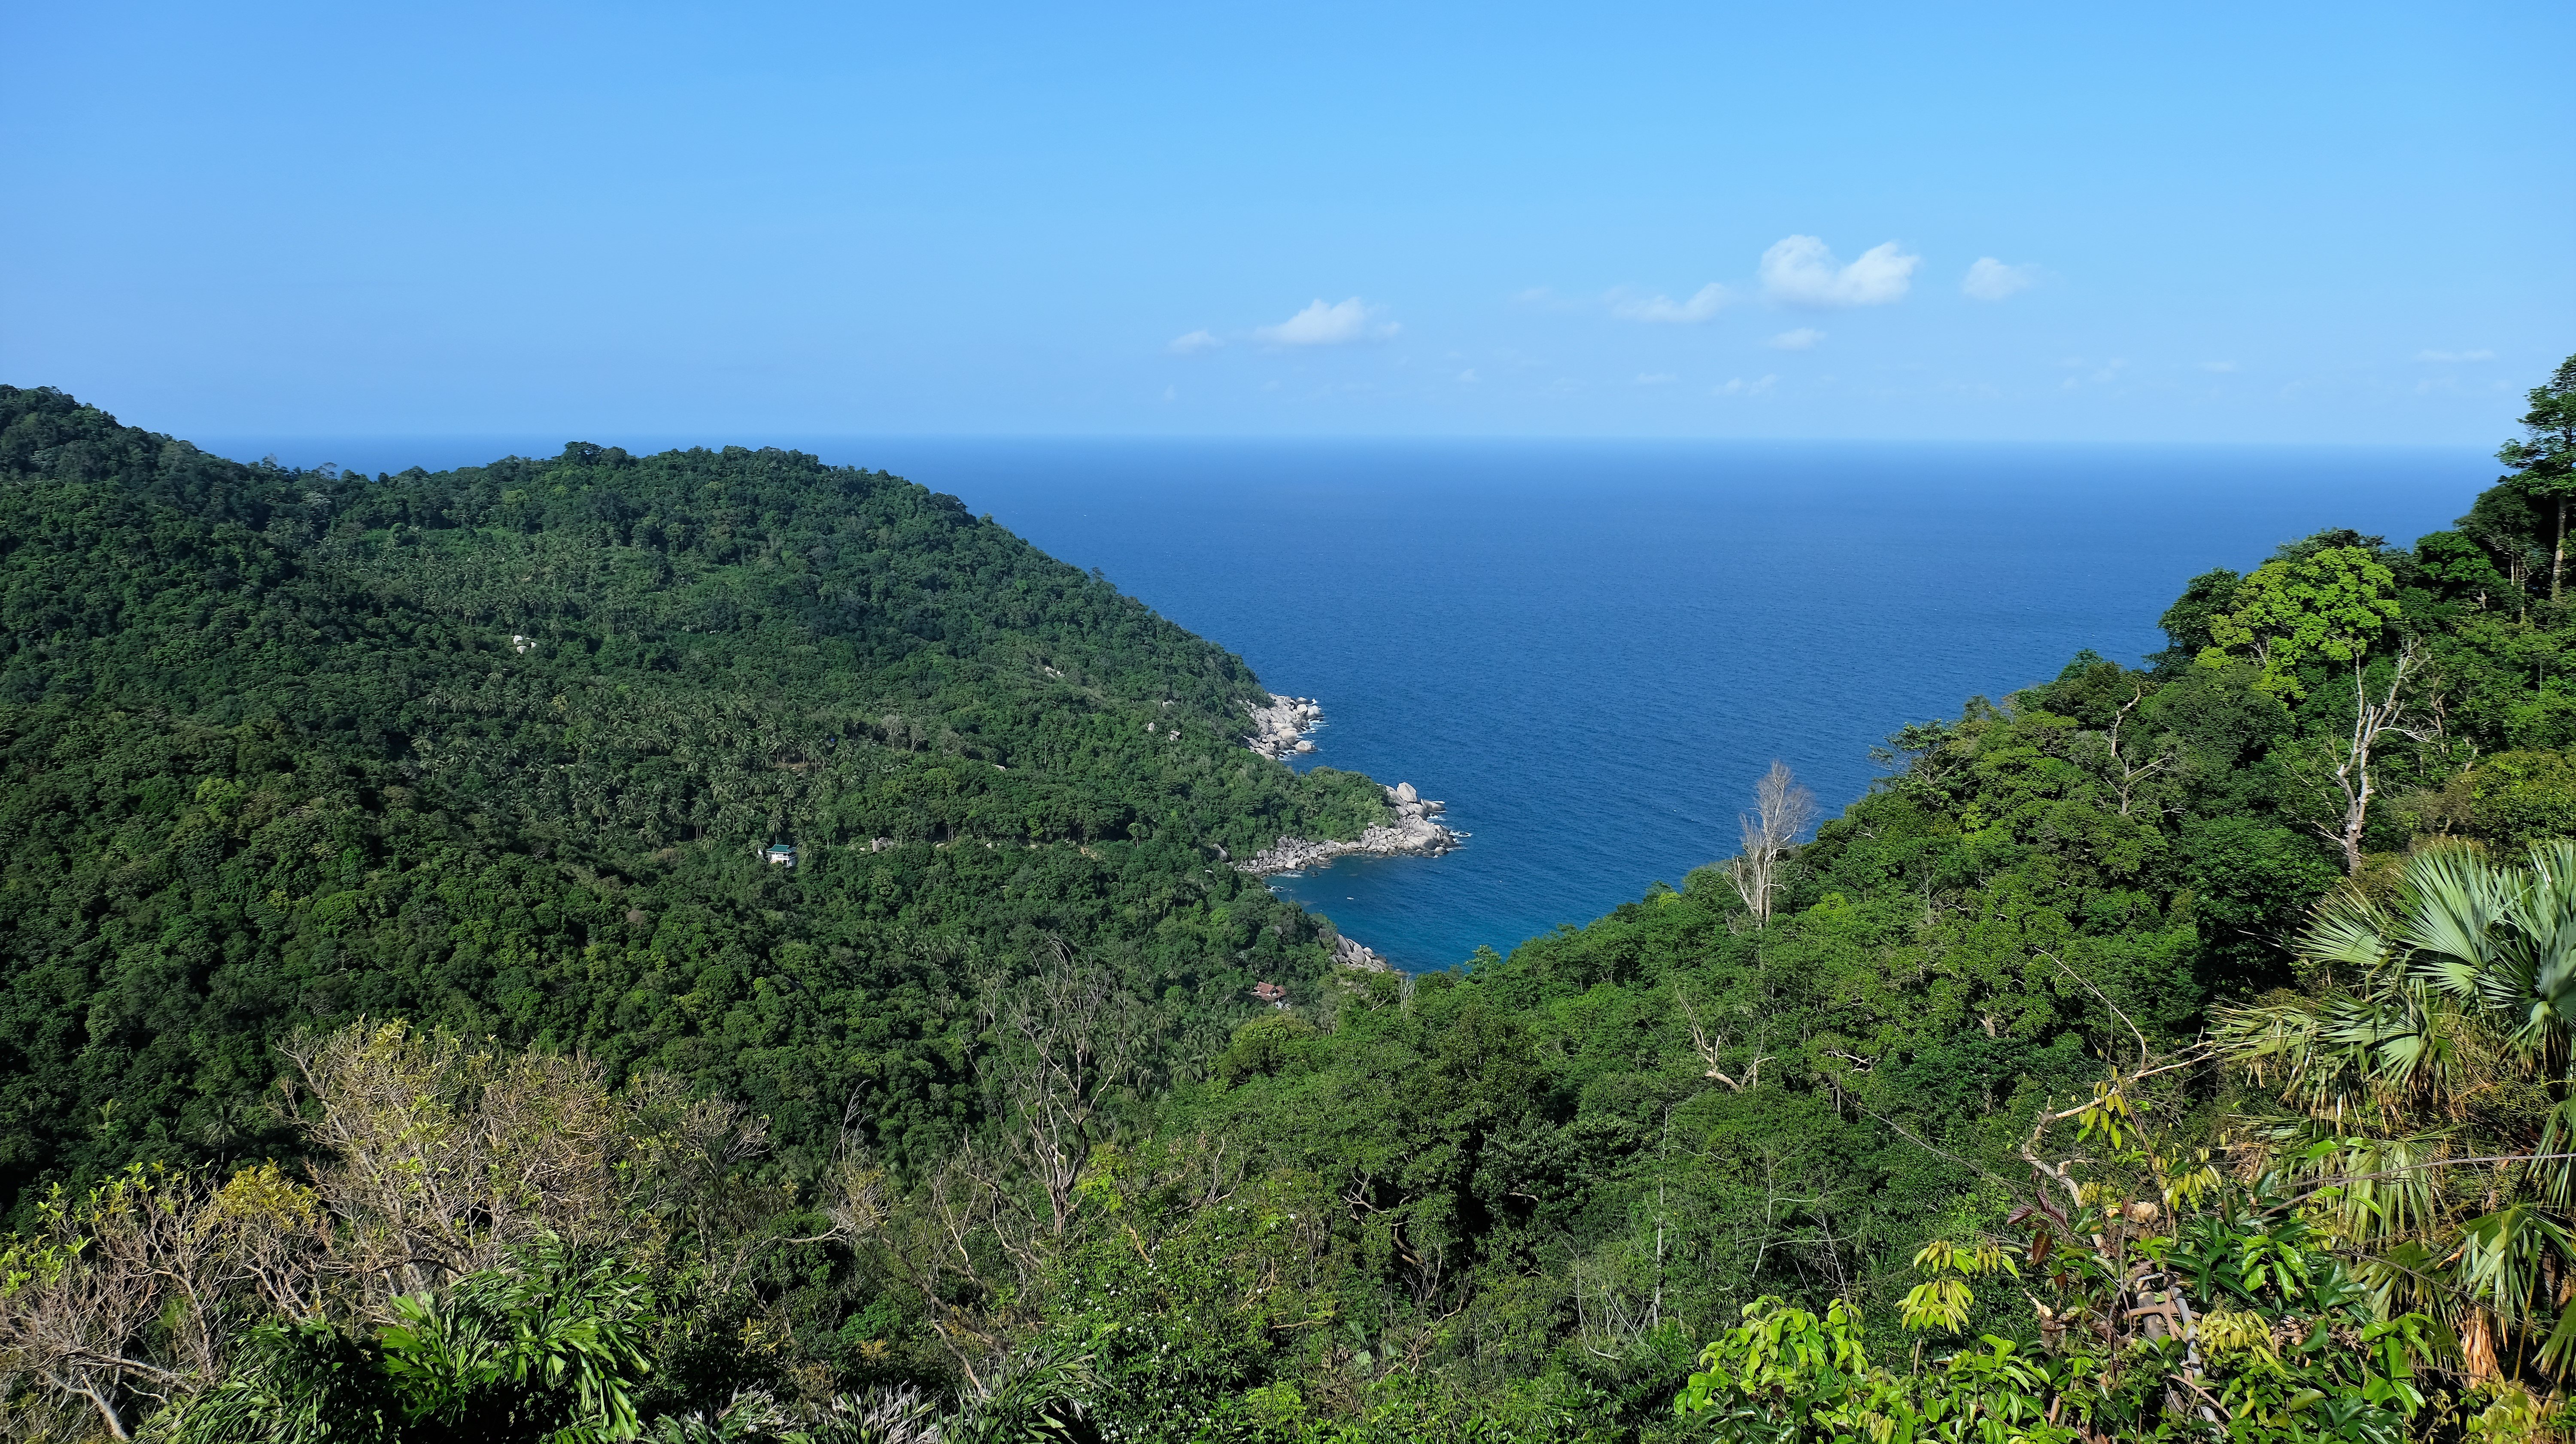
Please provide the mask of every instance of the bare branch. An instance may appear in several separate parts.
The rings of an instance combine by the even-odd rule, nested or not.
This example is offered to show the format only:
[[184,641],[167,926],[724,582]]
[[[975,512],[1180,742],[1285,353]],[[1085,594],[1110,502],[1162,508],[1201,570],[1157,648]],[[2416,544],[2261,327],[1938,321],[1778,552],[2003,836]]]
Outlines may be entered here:
[[2368,693],[2362,654],[2352,658],[2356,713],[2352,731],[2330,771],[2332,783],[2343,802],[2342,816],[2333,823],[2316,823],[2318,832],[2341,848],[2349,875],[2358,875],[2362,859],[2361,843],[2376,785],[2371,770],[2373,752],[2385,736],[2401,736],[2420,743],[2429,740],[2425,730],[2405,724],[2411,700],[2404,692],[2408,682],[2421,672],[2426,662],[2418,644],[2411,636],[2401,644],[2385,693],[2375,701]]
[[1760,1066],[1770,1059],[1757,1051],[1743,1081],[1739,1082],[1722,1069],[1722,1053],[1726,1040],[1723,1033],[1712,1039],[1704,1030],[1697,1014],[1680,982],[1675,980],[1676,997],[1685,1015],[1695,1051],[1706,1065],[1705,1077],[1724,1083],[1732,1091],[1743,1092],[1757,1086]]
[[1813,792],[1797,784],[1788,765],[1775,759],[1756,787],[1756,810],[1739,816],[1743,851],[1728,864],[1729,877],[1759,925],[1766,925],[1774,905],[1780,863],[1797,838],[1814,821],[1819,807]]

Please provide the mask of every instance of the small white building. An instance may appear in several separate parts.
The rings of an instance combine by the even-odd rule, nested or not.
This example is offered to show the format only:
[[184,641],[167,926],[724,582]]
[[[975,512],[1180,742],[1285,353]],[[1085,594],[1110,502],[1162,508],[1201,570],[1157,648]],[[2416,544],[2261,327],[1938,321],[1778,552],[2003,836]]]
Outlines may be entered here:
[[773,843],[763,849],[761,856],[764,861],[771,865],[792,868],[797,864],[797,849],[791,845],[780,843]]

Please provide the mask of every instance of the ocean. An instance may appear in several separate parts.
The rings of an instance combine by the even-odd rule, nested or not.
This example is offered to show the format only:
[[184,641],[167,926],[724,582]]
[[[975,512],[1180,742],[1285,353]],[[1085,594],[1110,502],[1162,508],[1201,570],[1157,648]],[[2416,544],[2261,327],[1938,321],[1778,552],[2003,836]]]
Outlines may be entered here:
[[[2280,542],[2334,525],[2406,540],[2451,523],[2497,470],[2479,449],[1614,442],[994,440],[740,437],[892,471],[947,493],[1245,657],[1272,691],[1319,698],[1328,717],[1308,764],[1354,769],[1442,800],[1469,842],[1439,858],[1345,859],[1275,886],[1405,968],[1440,968],[1594,916],[1733,852],[1755,779],[1779,758],[1834,812],[1885,775],[1870,750],[1897,729],[2054,676],[2080,648],[2129,664],[2164,645],[2155,620],[2190,576],[2216,566],[2250,569]],[[226,455],[389,471],[559,450],[555,439],[221,438],[203,443]],[[683,442],[601,435],[584,439],[642,450]]]

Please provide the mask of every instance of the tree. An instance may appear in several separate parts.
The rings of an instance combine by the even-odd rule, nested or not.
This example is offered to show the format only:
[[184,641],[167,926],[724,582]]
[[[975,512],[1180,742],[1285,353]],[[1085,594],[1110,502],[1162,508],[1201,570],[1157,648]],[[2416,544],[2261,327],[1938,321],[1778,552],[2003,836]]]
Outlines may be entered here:
[[2415,554],[2419,573],[2445,595],[2464,597],[2483,610],[2517,589],[2509,577],[2498,570],[2489,548],[2461,531],[2439,531],[2418,538]]
[[348,1330],[319,1317],[267,1322],[254,1332],[229,1378],[157,1419],[154,1437],[180,1444],[245,1444],[255,1440],[305,1444],[401,1444],[424,1439],[470,1439],[495,1444],[592,1444],[639,1437],[640,1421],[632,1395],[651,1369],[643,1351],[656,1318],[643,1274],[612,1256],[587,1254],[542,1237],[491,1269],[469,1274],[442,1288],[394,1298],[391,1323],[367,1331]]
[[1772,913],[1780,863],[1797,838],[1814,821],[1818,808],[1813,792],[1797,784],[1787,764],[1775,759],[1757,786],[1755,811],[1740,815],[1743,851],[1729,863],[1729,876],[1758,924],[1766,924]]
[[2502,480],[2528,495],[2551,503],[2554,513],[2550,595],[2554,603],[2562,598],[2569,498],[2576,497],[2576,357],[2570,357],[2557,368],[2548,382],[2527,392],[2529,409],[2521,421],[2525,436],[2505,443],[2496,456],[2516,473]]
[[1909,1370],[1873,1362],[1861,1316],[1840,1299],[1819,1315],[1768,1296],[1743,1307],[1743,1323],[1708,1344],[1673,1407],[1698,1437],[1744,1444],[1822,1444],[1860,1439],[2065,1444],[2117,1439],[2404,1440],[2428,1402],[2417,1381],[2437,1338],[2422,1314],[2378,1320],[2325,1239],[2302,1221],[2223,1199],[2159,1227],[2172,1209],[2107,1193],[2066,1209],[2029,1205],[2014,1214],[2032,1242],[2009,1249],[1990,1237],[1962,1247],[1937,1239],[1915,1257],[1932,1280],[1908,1294],[1903,1326],[1918,1334],[1958,1333],[1976,1304],[1969,1281],[1999,1274],[2052,1292],[2056,1306],[2029,1295],[2039,1322],[2037,1347],[1987,1333],[1944,1357],[1924,1358],[1924,1339]]
[[2576,1308],[2563,1286],[2576,1264],[2576,1076],[2568,1054],[2576,991],[2576,842],[2537,844],[2521,866],[2495,864],[2467,845],[2429,847],[2407,862],[2394,900],[2384,905],[2351,886],[2320,901],[2296,946],[2311,992],[2220,1011],[2216,1036],[2221,1055],[2278,1102],[2278,1113],[2249,1121],[2250,1167],[2293,1181],[2336,1235],[2363,1254],[2362,1275],[2387,1313],[2415,1308],[2443,1319],[2458,1335],[2472,1379],[2539,1370],[2563,1381],[2576,1361]]
[[1093,1147],[1105,1138],[1104,1106],[1115,1091],[1133,1081],[1140,1010],[1135,1000],[1121,996],[1111,975],[1094,960],[1079,957],[1052,937],[1039,948],[1034,972],[1012,983],[988,979],[980,1007],[995,1048],[981,1069],[994,1093],[993,1115],[1002,1122],[1004,1148],[1019,1173],[1037,1184],[1044,1197],[1044,1232],[1061,1237],[1069,1223],[1076,1186]]
[[[39,1208],[46,1225],[34,1238],[12,1239],[0,1258],[0,1379],[69,1401],[86,1401],[110,1437],[132,1438],[131,1421],[139,1414],[205,1383],[219,1360],[209,1357],[220,1344],[220,1323],[202,1303],[212,1258],[200,1222],[205,1192],[191,1180],[161,1179],[136,1166],[75,1201],[56,1194]],[[154,1347],[157,1324],[175,1337],[177,1348],[165,1352]]]
[[2406,685],[2424,669],[2422,654],[2410,638],[2393,661],[2384,690],[2375,700],[2370,693],[2360,658],[2354,658],[2355,715],[2350,733],[2332,751],[2330,775],[2344,808],[2339,818],[2318,828],[2341,848],[2348,876],[2359,872],[2362,862],[2362,839],[2376,787],[2371,770],[2373,752],[2383,738],[2394,735],[2424,741],[2428,732],[2409,725],[2410,699]]
[[499,1263],[507,1250],[547,1236],[589,1246],[628,1235],[628,1197],[654,1177],[660,1152],[635,1137],[635,1105],[662,1090],[651,1087],[613,1096],[598,1063],[580,1055],[471,1053],[456,1036],[395,1023],[360,1024],[319,1037],[300,1038],[281,1049],[297,1070],[299,1096],[310,1098],[305,1129],[311,1144],[331,1160],[316,1172],[330,1208],[349,1228],[341,1266],[372,1293],[413,1293]]
[[2233,609],[2236,590],[2244,578],[2232,569],[2220,568],[2193,577],[2175,602],[2159,617],[2159,626],[2168,636],[2169,648],[2152,659],[2160,668],[2187,664],[2211,643],[2211,620]]
[[2299,558],[2271,561],[2241,580],[2230,595],[2231,609],[2208,617],[2210,642],[2197,659],[2204,665],[2223,665],[2238,649],[2250,649],[2263,670],[2259,688],[2294,701],[2307,695],[2297,667],[2314,659],[2343,662],[2358,660],[2400,611],[2391,570],[2369,549],[2354,545],[2321,548]]
[[2326,545],[2287,554],[2242,579],[2231,596],[2232,610],[2210,617],[2211,645],[2200,653],[2201,665],[2225,666],[2235,649],[2250,648],[2263,671],[2255,687],[2290,700],[2304,698],[2308,689],[2298,670],[2302,664],[2320,660],[2349,664],[2353,676],[2355,716],[2351,737],[2335,750],[2327,768],[2341,805],[2339,816],[2319,829],[2344,852],[2347,873],[2357,873],[2361,864],[2361,840],[2376,787],[2371,772],[2372,754],[2385,735],[2421,736],[2406,725],[2411,702],[2405,687],[2423,671],[2422,658],[2411,641],[2402,647],[2382,695],[2372,698],[2364,666],[2373,643],[2402,610],[2394,595],[2394,575],[2370,545]]
[[43,1226],[32,1235],[0,1237],[0,1397],[10,1397],[17,1425],[59,1403],[94,1413],[111,1438],[128,1438],[134,1418],[210,1384],[221,1372],[237,1336],[264,1311],[296,1317],[318,1308],[323,1294],[315,1262],[325,1220],[319,1196],[284,1176],[273,1163],[241,1169],[219,1187],[210,1177],[132,1166],[75,1199],[58,1190],[37,1208]]

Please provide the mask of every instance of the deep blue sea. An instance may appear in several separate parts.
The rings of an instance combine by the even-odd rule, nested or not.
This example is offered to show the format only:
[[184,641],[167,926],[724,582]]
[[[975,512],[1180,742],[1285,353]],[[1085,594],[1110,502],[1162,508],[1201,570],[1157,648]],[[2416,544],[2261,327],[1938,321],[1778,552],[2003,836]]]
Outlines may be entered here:
[[[2080,647],[2129,663],[2164,644],[2154,621],[2188,577],[2215,566],[2252,567],[2280,541],[2339,524],[2405,541],[2458,517],[2495,470],[2479,449],[1552,442],[959,440],[747,437],[895,472],[946,492],[1244,656],[1273,691],[1319,698],[1329,717],[1313,761],[1414,783],[1473,838],[1440,859],[1347,860],[1277,886],[1403,966],[1437,968],[1597,914],[1730,852],[1755,778],[1777,757],[1836,809],[1880,776],[1869,749],[1897,728],[2053,676]],[[380,471],[555,452],[558,439],[214,439],[221,453]],[[671,441],[600,435],[584,439],[650,450]]]

